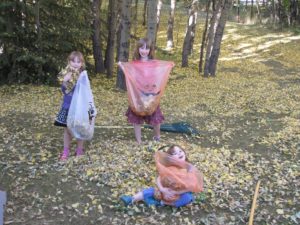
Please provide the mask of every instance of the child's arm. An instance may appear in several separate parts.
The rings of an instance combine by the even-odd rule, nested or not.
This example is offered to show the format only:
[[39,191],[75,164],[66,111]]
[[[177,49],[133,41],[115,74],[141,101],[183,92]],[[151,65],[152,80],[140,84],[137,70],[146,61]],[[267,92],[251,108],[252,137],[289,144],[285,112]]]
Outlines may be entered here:
[[168,199],[170,200],[175,197],[173,196],[175,195],[171,189],[170,188],[166,188],[162,186],[160,176],[158,176],[156,182],[158,189],[162,192],[165,199],[168,200]]
[[71,78],[71,72],[69,72],[64,76],[63,80],[63,84],[64,83],[68,82]]
[[69,72],[67,73],[66,73],[60,81],[62,82],[61,89],[63,93],[63,94],[67,94],[66,93],[68,82],[71,78],[72,74]]

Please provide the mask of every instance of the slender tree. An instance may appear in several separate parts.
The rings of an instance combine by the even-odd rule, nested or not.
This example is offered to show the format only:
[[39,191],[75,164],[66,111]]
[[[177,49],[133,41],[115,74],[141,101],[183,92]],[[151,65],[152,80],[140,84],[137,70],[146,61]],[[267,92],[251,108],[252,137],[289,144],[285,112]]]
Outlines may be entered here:
[[138,0],[135,0],[134,14],[133,18],[134,24],[134,36],[136,36],[137,32],[138,18]]
[[[131,20],[130,22],[131,14],[131,4],[132,0],[123,0],[122,2],[121,25],[121,30],[120,47],[119,58],[118,60],[123,62],[127,62],[129,57],[130,37],[130,30]],[[124,75],[123,71],[119,68],[118,67],[117,80],[116,86],[122,90],[126,90],[126,84]]]
[[144,0],[143,15],[143,26],[146,26],[146,20],[147,10],[148,0]]
[[222,37],[223,37],[224,29],[226,24],[228,11],[233,1],[229,0],[223,0],[219,11],[220,15],[218,20],[216,20],[217,25],[215,33],[211,52],[210,56],[208,60],[208,65],[205,66],[209,68],[206,70],[204,75],[207,76],[215,76],[216,72],[217,64],[220,52]]
[[148,38],[153,41],[154,47],[155,45],[156,36],[157,22],[157,6],[158,0],[148,0],[147,15],[147,38]]
[[[155,37],[157,37],[157,33],[159,29],[160,19],[162,5],[162,3],[163,5],[162,0],[158,0],[157,3],[157,24]],[[156,40],[155,41],[156,43]]]
[[207,39],[206,53],[204,71],[204,76],[208,76],[209,74],[209,69],[208,64],[209,66],[209,61],[212,51],[213,46],[213,42],[215,35],[215,34],[219,19],[221,15],[221,6],[222,0],[218,0],[214,5],[213,9],[213,13],[211,18],[210,21],[209,29]]
[[173,36],[174,22],[175,10],[176,4],[176,0],[170,0],[170,4],[169,17],[168,21],[167,36],[167,49],[173,48],[174,47]]
[[188,57],[191,53],[193,46],[194,38],[195,34],[195,30],[197,18],[198,6],[198,0],[193,0],[190,7],[189,11],[189,15],[186,32],[184,41],[183,46],[182,57],[182,61],[181,66],[183,67],[187,67],[188,65]]
[[105,65],[107,72],[107,77],[111,78],[113,74],[114,60],[114,54],[116,38],[117,17],[117,2],[114,0],[109,0],[109,14],[107,24],[109,24],[108,29],[107,45],[106,49],[105,60]]
[[94,16],[93,23],[93,33],[92,37],[93,49],[93,53],[95,64],[95,72],[98,73],[104,73],[105,71],[104,63],[102,53],[102,49],[100,35],[101,26],[100,19],[100,11],[102,0],[93,0],[92,8],[93,16]]
[[257,14],[258,19],[260,24],[262,23],[261,14],[261,12],[259,2],[260,1],[256,0]]
[[200,53],[199,67],[198,68],[199,73],[203,72],[202,71],[203,65],[203,60],[204,48],[207,37],[208,22],[209,16],[209,11],[211,3],[212,0],[208,0],[206,6],[206,17],[204,29],[202,37]]

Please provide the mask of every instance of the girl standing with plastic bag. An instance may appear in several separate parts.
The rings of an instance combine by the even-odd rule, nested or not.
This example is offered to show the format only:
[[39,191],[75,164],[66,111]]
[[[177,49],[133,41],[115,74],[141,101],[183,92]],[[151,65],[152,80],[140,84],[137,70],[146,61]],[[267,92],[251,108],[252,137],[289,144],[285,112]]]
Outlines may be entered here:
[[125,74],[129,105],[126,115],[128,122],[133,124],[136,140],[139,144],[142,142],[141,137],[141,125],[145,122],[153,126],[154,134],[153,140],[160,141],[160,124],[164,121],[164,117],[160,109],[159,103],[169,77],[169,74],[174,65],[173,62],[158,60],[154,60],[154,47],[151,40],[144,38],[138,41],[134,52],[133,61],[131,62],[119,62],[118,64]]
[[63,95],[63,100],[61,108],[55,120],[54,125],[64,127],[64,148],[59,159],[63,160],[67,160],[70,154],[70,146],[72,137],[76,137],[77,145],[74,155],[79,156],[84,154],[84,140],[89,140],[93,137],[95,116],[97,112],[95,107],[92,93],[87,73],[84,69],[85,65],[84,59],[82,53],[74,50],[70,55],[69,54],[67,67],[61,71],[58,78],[61,83],[61,88]]

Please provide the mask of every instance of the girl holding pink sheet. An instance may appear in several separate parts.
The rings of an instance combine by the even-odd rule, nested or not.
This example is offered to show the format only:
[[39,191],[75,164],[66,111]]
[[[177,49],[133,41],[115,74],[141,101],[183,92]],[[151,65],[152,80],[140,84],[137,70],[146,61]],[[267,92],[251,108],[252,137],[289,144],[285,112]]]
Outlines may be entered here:
[[138,41],[134,52],[133,61],[131,62],[119,62],[118,64],[125,74],[129,105],[126,115],[129,123],[133,124],[136,140],[139,144],[142,142],[141,137],[141,125],[145,122],[153,126],[154,134],[153,140],[160,141],[160,124],[164,121],[164,117],[159,106],[160,100],[166,86],[170,72],[174,65],[173,62],[158,60],[154,60],[154,47],[150,39],[144,38]]

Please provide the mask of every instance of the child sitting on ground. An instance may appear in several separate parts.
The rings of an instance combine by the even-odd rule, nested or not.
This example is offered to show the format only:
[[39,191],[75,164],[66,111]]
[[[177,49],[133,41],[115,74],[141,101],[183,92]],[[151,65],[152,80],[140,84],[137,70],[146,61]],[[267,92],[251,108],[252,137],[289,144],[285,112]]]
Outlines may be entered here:
[[155,153],[155,161],[158,174],[156,181],[157,187],[151,187],[143,190],[132,196],[122,195],[121,199],[126,206],[142,200],[149,206],[152,205],[159,206],[164,205],[168,205],[176,207],[181,207],[186,205],[194,201],[194,197],[192,192],[198,193],[203,191],[203,176],[193,165],[188,162],[185,151],[181,147],[174,145],[169,148],[166,152],[159,151]]

